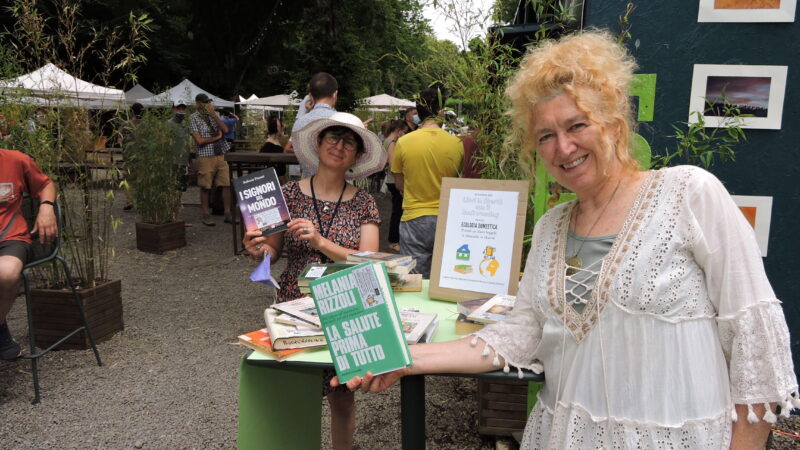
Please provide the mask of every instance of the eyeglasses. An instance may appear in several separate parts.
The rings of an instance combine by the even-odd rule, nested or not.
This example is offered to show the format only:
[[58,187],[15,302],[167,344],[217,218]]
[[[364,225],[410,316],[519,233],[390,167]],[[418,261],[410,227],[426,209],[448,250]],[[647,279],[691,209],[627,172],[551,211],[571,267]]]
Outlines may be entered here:
[[348,151],[356,151],[358,147],[358,144],[356,140],[348,137],[344,137],[338,134],[331,132],[324,134],[324,140],[328,143],[332,145],[337,145],[341,140],[343,143],[343,148]]

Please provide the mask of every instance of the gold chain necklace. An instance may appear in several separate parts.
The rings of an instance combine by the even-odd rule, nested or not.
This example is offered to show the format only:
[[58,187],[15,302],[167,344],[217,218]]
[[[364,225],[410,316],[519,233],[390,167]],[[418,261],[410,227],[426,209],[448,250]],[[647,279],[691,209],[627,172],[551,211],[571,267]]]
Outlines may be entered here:
[[[586,239],[577,239],[577,232],[575,235],[575,239],[581,241],[579,247],[572,257],[569,258],[565,261],[567,265],[566,274],[567,276],[571,276],[578,272],[583,266],[583,262],[579,255],[580,251],[596,225],[604,214],[618,190],[621,184],[622,179],[620,179],[617,184],[609,199],[604,206],[597,218],[592,225],[586,235]],[[576,207],[575,220],[575,228],[577,231],[578,220],[580,212],[580,202],[579,200]]]

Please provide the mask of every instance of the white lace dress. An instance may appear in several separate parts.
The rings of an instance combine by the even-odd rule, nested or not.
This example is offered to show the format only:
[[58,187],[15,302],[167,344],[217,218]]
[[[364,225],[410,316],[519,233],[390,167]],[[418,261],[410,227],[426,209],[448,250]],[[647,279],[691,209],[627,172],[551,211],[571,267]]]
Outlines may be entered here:
[[[733,404],[782,403],[784,414],[799,403],[789,344],[789,335],[781,307],[767,279],[753,232],[721,183],[712,174],[695,167],[682,166],[650,172],[600,270],[591,298],[581,314],[565,303],[564,254],[572,202],[558,206],[546,214],[537,224],[513,314],[504,322],[480,330],[472,343],[485,346],[484,355],[492,349],[513,366],[538,371],[543,367],[547,379],[529,418],[522,443],[524,449],[645,448],[728,449],[731,436],[731,421],[737,419]],[[743,420],[775,422],[774,413],[758,417],[751,411]]]

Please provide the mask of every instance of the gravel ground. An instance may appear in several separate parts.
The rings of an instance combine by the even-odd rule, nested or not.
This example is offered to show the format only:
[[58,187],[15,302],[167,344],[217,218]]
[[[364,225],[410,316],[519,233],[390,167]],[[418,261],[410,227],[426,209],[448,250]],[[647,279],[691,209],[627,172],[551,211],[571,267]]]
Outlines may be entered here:
[[[156,256],[135,250],[134,213],[123,212],[121,199],[115,211],[125,221],[114,237],[116,253],[110,277],[122,280],[125,330],[98,345],[105,365],[98,368],[90,351],[55,351],[40,360],[42,404],[34,405],[29,361],[0,362],[0,449],[80,448],[125,449],[133,448],[174,449],[235,448],[238,410],[238,364],[245,350],[236,344],[236,336],[263,326],[263,309],[275,299],[270,289],[247,281],[253,266],[245,256],[233,256],[230,227],[216,216],[217,227],[207,227],[200,224],[199,196],[196,187],[185,193],[183,218],[194,225],[187,229],[187,247]],[[430,449],[481,449],[485,443],[477,433],[476,382],[470,379],[431,377],[427,384],[427,410],[431,419],[427,432]],[[356,439],[357,449],[400,448],[399,388],[395,388],[382,395],[357,395],[358,413]],[[19,297],[9,317],[10,330],[19,342],[27,342],[27,326],[24,299]],[[323,448],[329,448],[329,415],[323,400]],[[377,194],[382,216],[388,218],[390,203],[388,196]],[[385,249],[386,222],[382,231]]]
[[[262,326],[263,309],[275,299],[269,288],[246,281],[252,266],[246,257],[233,255],[230,228],[217,216],[217,227],[204,227],[200,222],[198,191],[193,187],[184,197],[183,218],[194,226],[187,228],[187,247],[158,256],[137,251],[135,247],[134,213],[123,213],[120,199],[116,213],[125,221],[114,237],[116,252],[110,277],[122,280],[125,330],[98,345],[105,365],[98,368],[90,351],[57,351],[40,360],[42,403],[31,406],[33,394],[29,362],[0,362],[0,449],[128,449],[132,448],[175,449],[235,448],[237,423],[238,363],[245,350],[236,344],[236,336]],[[426,386],[427,442],[430,449],[471,449],[492,448],[493,440],[477,435],[476,381],[462,378],[429,377]],[[356,449],[400,449],[399,387],[381,395],[357,395]],[[18,341],[27,342],[24,300],[20,297],[10,315],[8,324]],[[800,448],[800,438],[776,436],[776,449]],[[323,400],[323,449],[331,448],[329,438],[329,413]],[[800,425],[795,417],[778,423],[779,429],[798,434]],[[388,218],[390,203],[388,196],[376,195],[383,218]],[[387,234],[385,222],[382,228],[383,248]]]

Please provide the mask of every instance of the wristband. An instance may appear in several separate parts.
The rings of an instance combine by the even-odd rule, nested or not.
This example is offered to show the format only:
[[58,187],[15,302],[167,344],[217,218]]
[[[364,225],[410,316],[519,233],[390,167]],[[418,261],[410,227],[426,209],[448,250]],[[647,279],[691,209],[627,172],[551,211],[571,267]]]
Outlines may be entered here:
[[45,204],[51,205],[51,206],[55,207],[55,203],[51,201],[47,200],[43,200],[45,201],[39,201],[40,205]]

